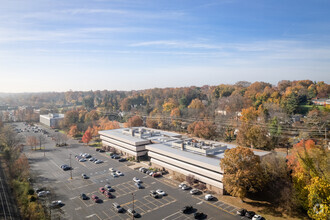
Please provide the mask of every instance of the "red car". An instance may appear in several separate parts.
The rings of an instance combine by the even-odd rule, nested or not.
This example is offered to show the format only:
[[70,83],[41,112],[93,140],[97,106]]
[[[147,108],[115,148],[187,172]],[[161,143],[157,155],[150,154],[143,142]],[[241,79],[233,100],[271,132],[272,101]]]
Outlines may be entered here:
[[108,198],[113,198],[113,195],[108,191],[104,191],[103,194]]
[[99,190],[102,194],[103,193],[107,190],[103,187],[100,187]]
[[93,196],[91,197],[94,202],[97,203],[101,202],[101,198],[100,200],[99,197],[95,195],[91,195]]
[[159,173],[155,173],[151,176],[154,177],[160,177],[162,175]]

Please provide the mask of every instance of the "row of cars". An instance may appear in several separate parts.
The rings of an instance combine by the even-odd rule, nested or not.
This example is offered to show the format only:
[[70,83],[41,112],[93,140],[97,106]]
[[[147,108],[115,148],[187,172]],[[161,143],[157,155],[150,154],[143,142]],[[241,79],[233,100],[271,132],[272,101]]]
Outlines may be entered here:
[[253,211],[248,211],[245,209],[240,209],[237,211],[237,215],[242,216],[244,216],[251,219],[252,217],[252,220],[265,220],[265,218],[259,215],[258,215]]
[[139,171],[144,173],[150,176],[154,177],[158,177],[162,176],[162,173],[160,172],[156,172],[143,167],[139,168]]
[[79,155],[75,155],[75,158],[80,162],[86,162],[88,160],[96,164],[104,163],[103,162],[103,161],[93,157],[90,154],[86,153],[80,153]]
[[183,214],[187,214],[194,213],[194,219],[203,219],[207,218],[207,215],[202,212],[195,212],[198,210],[192,207],[194,206],[186,206],[181,209],[181,210]]

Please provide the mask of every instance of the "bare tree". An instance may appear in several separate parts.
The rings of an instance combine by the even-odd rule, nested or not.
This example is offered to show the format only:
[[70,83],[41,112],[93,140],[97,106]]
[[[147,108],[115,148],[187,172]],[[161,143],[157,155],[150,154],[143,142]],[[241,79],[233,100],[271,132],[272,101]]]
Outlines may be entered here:
[[33,146],[35,149],[38,144],[38,138],[37,140],[36,136],[35,136],[31,135],[33,136],[28,136],[26,139],[26,145],[30,146],[32,150]]
[[190,174],[187,176],[186,177],[186,181],[190,184],[188,185],[192,185],[195,181],[195,176]]
[[37,139],[39,144],[39,148],[41,151],[41,147],[48,142],[47,141],[47,140],[44,135],[40,134],[37,136]]

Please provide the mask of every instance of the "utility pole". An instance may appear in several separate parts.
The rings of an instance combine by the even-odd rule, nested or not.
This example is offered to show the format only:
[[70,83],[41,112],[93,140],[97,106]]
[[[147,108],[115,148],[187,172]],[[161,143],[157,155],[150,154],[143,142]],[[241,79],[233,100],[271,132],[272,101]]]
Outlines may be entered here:
[[70,178],[72,181],[72,173],[71,160],[71,156],[72,154],[70,152]]
[[45,152],[46,144],[44,147],[44,158],[45,156]]

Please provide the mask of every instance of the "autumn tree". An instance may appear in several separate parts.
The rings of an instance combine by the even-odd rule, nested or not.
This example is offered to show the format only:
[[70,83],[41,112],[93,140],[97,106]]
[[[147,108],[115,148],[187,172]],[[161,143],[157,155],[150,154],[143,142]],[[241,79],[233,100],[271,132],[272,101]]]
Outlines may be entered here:
[[63,123],[65,127],[70,127],[70,126],[78,123],[79,121],[79,111],[75,110],[71,110],[71,111],[66,112],[63,120]]
[[293,147],[290,155],[288,155],[288,165],[292,172],[292,180],[296,191],[295,196],[301,207],[306,210],[309,216],[314,219],[325,219],[324,216],[330,216],[330,199],[329,195],[330,189],[330,182],[329,161],[330,153],[328,149],[315,144],[315,142],[311,140],[302,140]]
[[216,128],[214,124],[214,123],[207,121],[196,121],[198,122],[194,122],[188,126],[188,132],[194,135],[195,136],[206,139],[209,139],[215,136],[216,132]]
[[87,144],[91,141],[92,137],[92,136],[89,130],[86,130],[86,131],[83,136],[82,138],[82,142]]
[[154,128],[154,129],[158,128],[158,123],[156,119],[151,118],[147,118],[146,122],[146,126],[149,128]]
[[259,190],[263,186],[264,180],[260,163],[259,157],[255,155],[250,149],[242,147],[237,147],[225,151],[224,158],[220,162],[220,166],[224,173],[223,178],[223,182],[226,190],[230,195],[241,198],[243,200],[248,192],[255,192]]
[[190,109],[195,109],[199,110],[200,109],[204,109],[205,107],[201,100],[200,100],[196,98],[197,99],[192,100],[189,106],[187,107]]
[[68,133],[71,137],[75,137],[80,134],[79,129],[78,131],[77,125],[72,125],[70,128],[69,132]]
[[128,119],[127,124],[126,122],[125,127],[138,127],[143,125],[143,121],[141,117],[136,115]]

